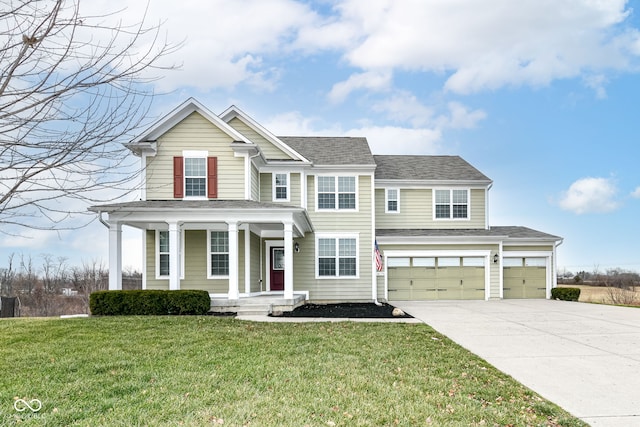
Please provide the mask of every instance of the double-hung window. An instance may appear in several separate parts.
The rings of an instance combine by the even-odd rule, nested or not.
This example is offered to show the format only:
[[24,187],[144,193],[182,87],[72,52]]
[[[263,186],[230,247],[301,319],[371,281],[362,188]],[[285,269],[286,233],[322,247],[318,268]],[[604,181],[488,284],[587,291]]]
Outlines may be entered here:
[[[155,235],[156,257],[156,279],[165,279],[169,277],[171,272],[170,267],[170,234],[168,230],[156,230]],[[179,239],[180,243],[179,254],[181,261],[180,277],[184,279],[184,236],[182,233]]]
[[317,277],[325,278],[338,277],[358,277],[357,246],[357,237],[318,237],[316,247],[317,258],[316,262],[317,268]]
[[207,178],[206,161],[206,157],[186,157],[184,160],[185,182],[185,197],[206,197],[206,184]]
[[227,231],[210,231],[209,238],[209,265],[210,277],[229,276],[229,239]]
[[289,184],[290,178],[289,173],[274,173],[273,176],[273,201],[289,201]]
[[445,190],[437,189],[434,193],[434,211],[436,219],[469,219],[469,190],[465,189],[461,190],[455,189],[449,189]]
[[158,265],[157,276],[164,277],[168,277],[170,273],[169,242],[169,231],[158,231],[157,233],[158,245],[157,243],[158,253],[157,261]]
[[317,208],[320,210],[328,209],[335,210],[356,210],[356,176],[317,176]]
[[399,202],[400,198],[399,196],[400,190],[396,189],[386,188],[386,213],[398,213],[400,210]]

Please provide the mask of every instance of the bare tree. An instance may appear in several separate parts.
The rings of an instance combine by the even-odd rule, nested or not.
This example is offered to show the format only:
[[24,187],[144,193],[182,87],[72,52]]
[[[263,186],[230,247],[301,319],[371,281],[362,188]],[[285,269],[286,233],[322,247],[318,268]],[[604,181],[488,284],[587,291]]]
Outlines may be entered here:
[[13,296],[14,291],[13,286],[16,279],[16,271],[14,266],[14,262],[15,254],[11,253],[8,257],[8,264],[6,268],[1,268],[0,271],[0,295],[9,296]]
[[153,96],[151,71],[161,68],[159,60],[177,49],[160,38],[160,25],[147,26],[144,15],[138,24],[111,23],[125,11],[95,16],[83,14],[79,0],[0,0],[0,146],[0,233],[16,233],[21,227],[51,229],[76,228],[87,222],[78,219],[78,214],[86,214],[86,206],[91,203],[107,201],[122,195],[122,189],[129,187],[135,169],[127,158],[122,143],[131,140],[132,131],[142,126]]

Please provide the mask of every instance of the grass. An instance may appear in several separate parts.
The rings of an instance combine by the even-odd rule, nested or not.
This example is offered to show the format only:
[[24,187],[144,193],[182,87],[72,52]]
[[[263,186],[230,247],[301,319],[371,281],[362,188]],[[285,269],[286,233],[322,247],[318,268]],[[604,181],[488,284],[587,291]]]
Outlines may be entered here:
[[[581,422],[423,324],[338,322],[334,323],[254,323],[219,317],[106,317],[79,319],[16,319],[0,321],[0,425],[95,426],[177,425],[194,426],[405,426],[543,425],[584,426]],[[13,408],[14,398],[39,399],[44,405],[39,413],[18,412]]]

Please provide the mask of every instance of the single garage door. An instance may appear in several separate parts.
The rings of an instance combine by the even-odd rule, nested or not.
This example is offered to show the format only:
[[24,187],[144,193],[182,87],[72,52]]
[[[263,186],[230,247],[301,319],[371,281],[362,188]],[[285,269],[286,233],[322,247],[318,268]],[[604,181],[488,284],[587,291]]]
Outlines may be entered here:
[[388,258],[388,288],[390,300],[446,300],[469,299],[485,299],[485,257],[404,257],[402,258]]
[[546,258],[542,257],[518,257],[516,258],[504,258],[503,263],[503,278],[504,282],[503,295],[504,299],[528,298],[546,298]]

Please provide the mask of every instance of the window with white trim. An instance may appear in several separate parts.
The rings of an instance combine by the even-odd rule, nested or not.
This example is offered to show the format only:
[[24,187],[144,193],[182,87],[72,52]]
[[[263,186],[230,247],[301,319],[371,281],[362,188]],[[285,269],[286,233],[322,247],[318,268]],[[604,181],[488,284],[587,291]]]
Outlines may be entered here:
[[227,231],[210,231],[209,238],[209,258],[210,276],[212,277],[229,276],[229,239]]
[[318,277],[357,277],[358,273],[357,244],[359,239],[355,238],[318,237],[317,242],[317,246],[316,250],[317,256],[316,264]]
[[[157,279],[166,279],[170,277],[170,234],[168,230],[155,230],[155,249],[156,257],[155,270]],[[184,231],[181,231],[179,254],[181,260],[180,263],[181,268],[180,277],[184,279]]]
[[207,157],[185,157],[184,160],[185,197],[206,197],[207,193],[206,189],[207,175],[207,169],[206,165],[207,161]]
[[385,209],[386,207],[385,213],[398,213],[400,208],[399,201],[400,200],[399,196],[400,190],[396,189],[387,188],[385,191],[386,195],[386,202]]
[[169,254],[170,250],[169,241],[169,231],[158,230],[157,233],[157,276],[162,277],[168,277],[170,273],[170,258]]
[[436,219],[469,219],[469,190],[465,189],[461,190],[455,189],[442,190],[438,189],[434,191],[434,215]]
[[289,186],[290,178],[289,173],[273,173],[273,201],[289,201]]
[[317,208],[320,210],[326,209],[351,210],[356,210],[356,176],[317,176]]

